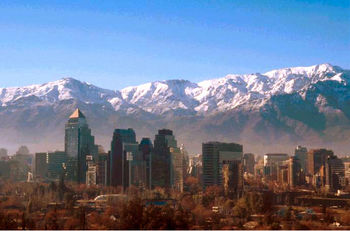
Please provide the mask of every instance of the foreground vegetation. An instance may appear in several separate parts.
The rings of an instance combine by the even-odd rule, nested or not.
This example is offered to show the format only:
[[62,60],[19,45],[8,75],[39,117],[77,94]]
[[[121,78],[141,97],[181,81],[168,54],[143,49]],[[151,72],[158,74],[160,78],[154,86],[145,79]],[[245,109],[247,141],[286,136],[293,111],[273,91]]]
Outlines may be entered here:
[[[195,178],[189,177],[186,181],[186,192],[179,193],[157,189],[150,191],[144,191],[131,188],[127,191],[128,199],[110,202],[99,208],[81,203],[82,200],[89,201],[102,194],[120,193],[122,189],[116,188],[67,184],[62,179],[58,182],[46,183],[26,183],[0,182],[0,229],[7,229],[330,229],[335,222],[341,222],[343,228],[350,223],[350,216],[347,209],[311,208],[315,213],[300,216],[305,208],[289,206],[272,206],[273,194],[267,190],[246,192],[241,199],[228,199],[220,187],[209,187],[204,193]],[[167,204],[159,205],[146,202],[169,199]]]

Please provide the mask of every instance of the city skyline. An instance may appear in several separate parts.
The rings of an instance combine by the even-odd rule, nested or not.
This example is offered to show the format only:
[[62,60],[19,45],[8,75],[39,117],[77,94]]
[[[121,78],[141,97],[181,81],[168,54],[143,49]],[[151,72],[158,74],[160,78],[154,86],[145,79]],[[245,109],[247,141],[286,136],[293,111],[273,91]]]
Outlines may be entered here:
[[350,230],[350,0],[345,0],[195,0],[105,0],[101,1],[71,0],[0,0],[0,230],[329,230]]
[[[136,133],[132,128],[124,129],[116,128],[111,137],[110,149],[105,149],[94,143],[93,132],[89,127],[84,114],[78,107],[68,118],[65,128],[65,151],[30,153],[27,147],[21,146],[14,156],[8,156],[6,149],[1,149],[0,162],[0,185],[6,185],[0,188],[6,192],[0,195],[6,203],[2,203],[0,228],[13,229],[21,225],[22,228],[41,229],[49,227],[53,229],[71,229],[76,226],[82,229],[95,229],[98,224],[103,229],[110,227],[116,229],[144,229],[143,220],[154,219],[154,215],[146,213],[151,209],[163,209],[177,211],[173,224],[165,220],[168,229],[182,228],[193,229],[197,227],[212,229],[227,227],[234,229],[241,226],[250,229],[293,229],[290,227],[317,227],[321,224],[331,227],[345,227],[350,224],[348,218],[344,219],[342,214],[349,209],[350,199],[350,160],[349,156],[340,158],[332,150],[320,148],[312,149],[298,145],[292,155],[281,153],[265,153],[263,157],[250,153],[245,153],[242,144],[222,142],[216,136],[214,141],[202,143],[202,154],[190,156],[183,145],[179,146],[172,129],[160,129],[155,135],[153,144],[150,138],[142,138],[140,144],[136,139]],[[134,219],[125,223],[126,218],[114,219],[107,213],[107,217],[111,222],[102,222],[98,219],[89,219],[94,214],[101,217],[117,205],[123,205],[113,214],[132,214],[136,212],[139,220]],[[29,198],[23,196],[18,198],[27,206],[20,211],[12,198],[25,193],[22,189],[14,193],[6,191],[10,182],[12,187],[31,189]],[[205,221],[197,216],[182,222],[179,213],[186,211],[183,215],[198,214],[197,206],[210,213]],[[162,221],[157,218],[155,223],[150,224],[151,228],[159,227]],[[38,203],[32,199],[39,194],[44,195]],[[157,211],[158,216],[163,217],[168,214]],[[221,219],[207,221],[218,215]],[[73,223],[67,221],[76,218],[81,218]],[[269,219],[265,219],[268,213],[273,213]],[[313,209],[322,209],[316,214]],[[292,213],[283,214],[286,209]],[[62,215],[57,215],[58,208]],[[43,214],[49,211],[50,216]],[[23,214],[19,221],[19,213]],[[4,219],[3,213],[8,214]],[[125,213],[129,205],[130,210]],[[328,209],[334,210],[331,214]],[[139,206],[137,210],[132,207]],[[225,223],[221,222],[225,218]]]

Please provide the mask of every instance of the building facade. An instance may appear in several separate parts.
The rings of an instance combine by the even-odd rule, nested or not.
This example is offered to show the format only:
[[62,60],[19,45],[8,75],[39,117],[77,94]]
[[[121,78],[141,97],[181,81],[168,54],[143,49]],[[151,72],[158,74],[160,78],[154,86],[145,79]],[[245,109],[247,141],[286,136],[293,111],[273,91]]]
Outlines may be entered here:
[[109,153],[100,153],[98,154],[97,167],[97,184],[100,185],[109,185],[110,173],[110,160]]
[[64,173],[64,167],[67,162],[67,156],[65,152],[61,151],[54,151],[56,152],[51,152],[47,153],[47,158],[48,178],[51,179],[59,179]]
[[172,130],[167,129],[160,129],[155,137],[154,144],[154,149],[152,157],[152,188],[156,187],[171,188],[172,186],[172,179],[171,181],[172,173],[172,169],[171,165],[172,161],[172,156],[170,150],[172,148],[177,148],[177,142],[174,135]]
[[299,159],[299,161],[301,168],[305,174],[307,171],[308,159],[308,152],[307,148],[299,145],[295,149],[294,156]]
[[150,138],[142,138],[142,139],[139,146],[139,151],[142,155],[143,163],[143,170],[142,168],[143,174],[142,172],[145,188],[151,189],[152,187],[152,179],[151,175],[152,167],[151,162],[152,164],[153,146],[152,142]]
[[136,139],[136,135],[133,129],[129,128],[127,129],[115,129],[113,135],[111,143],[110,164],[110,186],[121,186],[126,187],[129,181],[129,161],[127,158],[127,153],[133,150],[129,150],[133,145],[137,145]]
[[250,153],[245,153],[243,157],[243,164],[244,172],[254,175],[255,167],[255,158],[254,154]]
[[326,184],[325,182],[326,187],[329,191],[336,192],[334,191],[340,190],[344,188],[346,184],[345,175],[345,167],[343,162],[342,159],[337,158],[337,156],[328,156],[325,167],[326,169]]
[[308,153],[308,163],[307,168],[308,172],[307,174],[309,179],[309,183],[316,187],[324,187],[326,184],[326,164],[328,157],[330,157],[334,156],[334,154],[332,150],[322,149],[311,149]]
[[[234,170],[233,168],[238,168],[238,163],[242,163],[243,151],[243,146],[239,144],[233,143],[210,142],[202,144],[202,149],[203,181],[203,187],[205,188],[209,186],[216,185],[222,186],[224,181],[223,174],[223,170],[230,171],[232,172],[224,172],[228,177],[232,174],[239,174],[232,177],[235,178],[239,178],[243,177],[242,172],[237,169]],[[235,181],[236,183],[241,181]],[[232,184],[228,184],[232,187]],[[226,181],[229,182],[229,180]]]
[[269,153],[264,155],[264,176],[266,180],[278,181],[280,178],[279,170],[281,167],[286,165],[286,162],[289,158],[288,154],[282,153]]
[[35,168],[34,175],[35,179],[45,179],[47,176],[47,153],[36,153],[35,156]]
[[79,183],[86,183],[86,170],[87,172],[86,156],[89,155],[93,156],[95,159],[97,156],[97,146],[95,145],[94,136],[91,135],[91,131],[88,125],[85,117],[83,113],[77,108],[70,117],[68,121],[65,126],[65,152],[69,158],[73,158],[77,160],[76,163],[77,173],[75,179],[71,179]]

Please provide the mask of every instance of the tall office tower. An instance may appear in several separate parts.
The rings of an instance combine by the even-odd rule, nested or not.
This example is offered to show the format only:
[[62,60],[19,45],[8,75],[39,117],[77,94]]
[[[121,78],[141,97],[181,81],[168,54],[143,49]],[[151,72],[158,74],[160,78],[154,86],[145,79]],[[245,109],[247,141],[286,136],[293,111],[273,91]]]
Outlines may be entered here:
[[153,149],[153,145],[151,139],[147,138],[142,138],[141,143],[140,141],[139,150],[141,154],[142,152],[143,166],[143,180],[146,188],[151,189],[152,185],[151,180],[151,169],[152,171],[151,161]]
[[313,149],[308,152],[308,161],[307,168],[309,177],[311,178],[310,183],[317,187],[321,186],[325,186],[325,176],[326,178],[325,166],[328,156],[333,156],[334,154],[332,150],[322,149]]
[[294,187],[303,183],[304,183],[302,177],[301,166],[299,158],[298,158],[295,156],[292,157],[291,156],[288,162],[288,182],[289,186]]
[[307,171],[307,163],[308,151],[306,147],[303,147],[299,145],[295,149],[294,155],[299,159],[299,162],[301,166],[301,168],[305,174]]
[[35,179],[43,179],[47,177],[47,153],[36,153],[35,156],[35,173],[34,175]]
[[266,179],[270,180],[274,180],[274,181],[278,180],[279,175],[278,172],[279,167],[285,165],[284,161],[288,160],[289,158],[288,154],[280,153],[269,153],[264,155],[264,175]]
[[86,172],[87,168],[86,161],[86,155],[92,155],[95,159],[97,155],[97,147],[94,143],[94,136],[91,135],[91,131],[88,125],[85,117],[82,112],[77,108],[71,116],[70,116],[68,121],[65,127],[65,152],[68,157],[77,159],[76,165],[77,163],[77,174],[76,179],[71,179],[79,183],[86,183]]
[[346,183],[345,180],[345,169],[343,161],[335,156],[328,156],[326,162],[325,168],[326,174],[326,183],[325,185],[327,189],[333,192],[339,189],[343,189],[344,188]]
[[254,154],[250,153],[245,153],[243,157],[243,166],[244,172],[250,173],[250,174],[254,175],[255,159],[255,158]]
[[183,172],[184,158],[183,153],[180,148],[176,147],[170,147],[170,184],[173,189],[180,192],[183,192]]
[[[240,178],[244,176],[241,171],[232,170],[233,166],[238,166],[237,163],[242,162],[243,150],[243,146],[239,144],[233,143],[207,142],[202,144],[202,150],[203,180],[203,184],[204,188],[214,185],[223,185],[223,165],[232,165],[227,167],[231,171],[239,175],[234,177]],[[239,186],[234,186],[237,188]]]
[[65,152],[59,151],[54,151],[56,152],[51,152],[47,153],[47,157],[48,173],[48,177],[51,179],[59,179],[64,172],[64,167],[67,162],[67,156]]
[[109,185],[110,166],[110,160],[109,153],[98,153],[97,168],[97,184],[102,185]]
[[177,148],[177,141],[176,141],[172,131],[167,129],[160,129],[155,137],[154,144],[154,149],[152,157],[152,187],[157,187],[171,188],[171,159],[170,148]]
[[128,150],[127,149],[131,148],[133,144],[135,145],[137,144],[136,139],[136,135],[133,129],[129,128],[130,129],[115,129],[113,135],[111,143],[110,164],[110,182],[111,186],[125,186],[126,182],[124,181],[128,181],[129,171],[129,162],[127,154]]

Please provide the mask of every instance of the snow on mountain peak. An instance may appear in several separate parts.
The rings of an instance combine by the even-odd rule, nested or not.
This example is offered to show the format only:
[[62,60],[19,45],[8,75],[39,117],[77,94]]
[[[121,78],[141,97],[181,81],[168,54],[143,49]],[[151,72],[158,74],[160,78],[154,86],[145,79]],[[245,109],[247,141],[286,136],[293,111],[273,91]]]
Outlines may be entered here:
[[2,105],[6,105],[15,101],[22,98],[33,97],[33,96],[39,98],[39,99],[49,103],[54,103],[58,101],[64,100],[75,99],[80,100],[87,103],[92,102],[101,101],[101,102],[108,98],[114,97],[116,93],[110,90],[106,90],[84,82],[82,82],[73,78],[63,78],[56,81],[50,82],[44,84],[40,84],[32,85],[24,87],[20,87],[0,88],[0,102]]
[[36,97],[43,102],[52,103],[60,101],[73,99],[88,103],[108,104],[116,110],[134,111],[141,110],[156,114],[161,114],[175,110],[186,111],[190,113],[212,113],[229,110],[242,105],[246,108],[250,108],[261,105],[272,96],[278,94],[289,94],[294,92],[298,92],[319,81],[331,80],[340,82],[344,81],[341,68],[333,66],[327,63],[306,67],[300,67],[286,68],[270,71],[263,74],[257,73],[253,74],[239,75],[230,74],[224,77],[195,83],[185,80],[178,79],[152,82],[125,88],[119,91],[106,90],[85,82],[80,81],[69,77],[44,84],[24,87],[0,88],[0,105],[5,106],[10,104],[21,98]]

